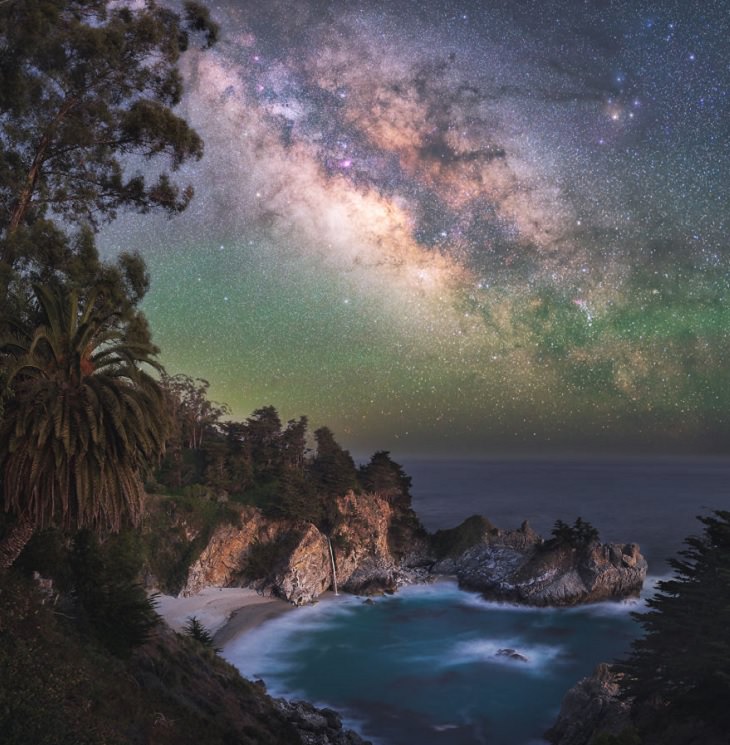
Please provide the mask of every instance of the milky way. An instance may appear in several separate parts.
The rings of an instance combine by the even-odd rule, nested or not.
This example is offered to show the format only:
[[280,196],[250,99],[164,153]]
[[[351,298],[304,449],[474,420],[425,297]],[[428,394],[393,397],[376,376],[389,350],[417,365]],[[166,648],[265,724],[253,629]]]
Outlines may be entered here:
[[561,450],[726,451],[730,442],[728,192],[730,101],[729,10],[725,2],[229,2],[210,6],[224,33],[213,51],[189,51],[182,64],[188,93],[181,109],[205,140],[206,156],[180,174],[194,185],[197,198],[183,217],[122,217],[101,235],[104,252],[137,247],[147,259],[153,284],[144,306],[169,371],[207,378],[215,398],[228,403],[238,419],[263,405],[274,404],[285,418],[308,414],[314,425],[328,423],[342,442],[358,452],[386,447],[398,453],[480,454]]

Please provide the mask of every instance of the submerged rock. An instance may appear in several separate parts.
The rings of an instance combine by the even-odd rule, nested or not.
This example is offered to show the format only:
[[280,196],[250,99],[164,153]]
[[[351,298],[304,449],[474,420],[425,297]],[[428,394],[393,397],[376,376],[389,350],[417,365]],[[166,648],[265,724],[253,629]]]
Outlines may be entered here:
[[521,654],[515,650],[510,648],[506,648],[504,649],[499,649],[495,654],[495,656],[500,657],[505,657],[515,661],[524,662],[528,662],[528,658]]
[[591,676],[583,679],[567,692],[562,702],[557,721],[545,735],[546,739],[553,745],[587,745],[594,735],[603,732],[615,735],[631,726],[630,711],[631,703],[618,697],[620,690],[619,684],[620,676],[610,665],[600,664]]

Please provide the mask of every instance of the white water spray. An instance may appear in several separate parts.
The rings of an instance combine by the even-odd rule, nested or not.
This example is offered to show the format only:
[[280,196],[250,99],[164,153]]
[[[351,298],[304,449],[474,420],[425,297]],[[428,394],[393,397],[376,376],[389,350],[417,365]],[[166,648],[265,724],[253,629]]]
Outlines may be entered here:
[[328,544],[331,562],[333,577],[333,586],[334,592],[336,596],[338,595],[337,576],[332,545],[331,541],[329,537],[327,537]]

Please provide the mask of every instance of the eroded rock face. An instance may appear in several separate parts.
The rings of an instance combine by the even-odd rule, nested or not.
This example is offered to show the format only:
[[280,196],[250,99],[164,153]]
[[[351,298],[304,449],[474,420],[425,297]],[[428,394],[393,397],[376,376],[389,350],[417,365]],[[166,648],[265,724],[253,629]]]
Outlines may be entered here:
[[[200,556],[191,566],[182,594],[189,595],[211,586],[218,587],[253,585],[298,605],[310,602],[333,586],[333,573],[327,537],[310,523],[264,517],[258,509],[248,507],[242,510],[238,524],[220,526],[214,533]],[[350,493],[337,500],[337,515],[331,537],[339,587],[349,592],[368,594],[391,591],[402,584],[423,579],[427,571],[410,569],[403,557],[395,555],[391,547],[391,536],[395,522],[403,517],[406,507],[395,507],[387,500],[375,494],[357,495]],[[429,563],[425,539],[414,534],[414,539],[408,541],[410,551],[407,561],[414,563]],[[266,558],[266,566],[259,568],[254,555],[262,550]]]
[[[247,508],[241,513],[240,524],[219,526],[200,556],[190,568],[187,581],[181,595],[192,595],[206,587],[224,587],[253,585],[298,605],[310,602],[332,585],[332,573],[327,540],[313,524],[286,520],[273,520],[264,516],[256,508]],[[260,576],[253,576],[248,570],[253,550],[262,546],[273,548],[267,554],[270,558],[271,565],[265,568]]]
[[[441,550],[449,552],[435,563],[430,554],[434,549],[409,507],[372,494],[347,494],[337,500],[337,511],[330,536],[340,590],[357,594],[376,594],[394,591],[403,584],[428,580],[429,574],[456,574],[461,587],[481,592],[489,598],[542,606],[559,606],[631,596],[640,592],[648,568],[636,544],[592,544],[582,548],[548,545],[526,522],[517,530],[499,530],[482,518],[471,518],[458,528],[442,532]],[[182,594],[193,594],[205,587],[253,586],[297,604],[309,603],[334,584],[327,536],[308,522],[266,518],[258,509],[242,508],[238,524],[220,526],[190,570]],[[438,545],[438,533],[433,542]]]
[[591,676],[583,679],[567,692],[563,700],[557,721],[545,736],[552,745],[586,745],[594,735],[604,732],[614,735],[631,726],[630,711],[631,706],[630,702],[620,699],[619,675],[608,664],[600,664]]
[[297,605],[308,604],[332,585],[332,571],[327,540],[314,525],[308,523],[274,580],[273,591],[282,598]]
[[396,589],[396,563],[391,553],[388,542],[388,533],[393,517],[393,509],[389,502],[375,495],[362,496],[350,493],[337,500],[339,516],[332,533],[332,539],[339,585],[345,591],[357,594],[369,594]]
[[242,510],[238,525],[222,525],[217,528],[199,557],[190,567],[186,583],[180,594],[186,596],[195,594],[206,587],[217,587],[240,586],[242,582],[241,576],[252,547],[256,543],[268,544],[279,540],[292,530],[293,524],[289,521],[268,519],[264,517],[258,509],[247,507]]

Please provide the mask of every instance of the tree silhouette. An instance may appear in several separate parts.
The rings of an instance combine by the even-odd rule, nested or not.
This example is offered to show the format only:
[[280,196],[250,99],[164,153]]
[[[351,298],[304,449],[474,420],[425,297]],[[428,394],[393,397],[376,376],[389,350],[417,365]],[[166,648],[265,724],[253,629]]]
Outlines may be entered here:
[[697,518],[704,526],[704,535],[685,539],[687,548],[669,562],[675,573],[673,579],[658,582],[658,593],[647,601],[650,611],[634,615],[644,628],[645,635],[633,643],[633,650],[627,662],[621,665],[628,694],[635,699],[635,710],[654,711],[653,724],[669,731],[673,727],[693,725],[699,741],[722,742],[730,726],[730,645],[727,638],[730,625],[730,511],[717,511],[711,516]]

